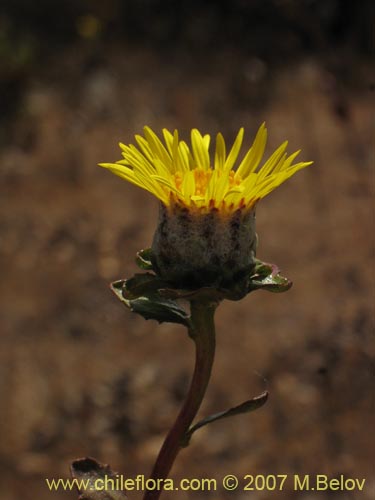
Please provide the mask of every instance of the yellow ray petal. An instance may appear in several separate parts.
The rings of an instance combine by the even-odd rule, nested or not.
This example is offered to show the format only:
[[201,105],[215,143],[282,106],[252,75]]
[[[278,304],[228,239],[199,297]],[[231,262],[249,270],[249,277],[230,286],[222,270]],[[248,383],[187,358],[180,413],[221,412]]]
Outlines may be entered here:
[[160,140],[154,132],[150,128],[146,126],[144,130],[145,137],[148,143],[153,154],[163,162],[164,162],[166,166],[170,167],[172,163],[171,158],[168,152]]
[[286,141],[280,145],[277,149],[260,169],[258,173],[258,181],[262,180],[265,177],[272,172],[273,168],[276,166],[283,155],[288,144],[288,141]]
[[287,169],[290,167],[293,161],[300,152],[302,150],[298,150],[292,154],[283,161],[279,161],[278,165],[273,169],[273,172],[274,174]]
[[173,154],[173,136],[170,131],[165,128],[162,131],[167,149],[171,157]]
[[[195,161],[195,166],[198,168],[202,168],[206,169],[206,170],[210,168],[210,161],[207,143],[207,138],[205,141],[197,129],[193,129],[191,132],[191,140],[193,156]],[[208,143],[209,145],[209,138]]]
[[265,121],[261,126],[258,131],[252,146],[247,153],[239,166],[237,170],[236,175],[244,179],[246,177],[251,173],[255,171],[259,164],[263,156],[267,140],[267,130],[265,126]]
[[218,133],[216,137],[215,159],[215,164],[214,162],[215,169],[223,169],[225,163],[226,155],[226,148],[225,141],[221,133]]
[[165,186],[171,191],[181,196],[182,194],[172,183],[170,180],[166,179],[165,178],[158,175],[151,175],[152,179]]
[[238,133],[235,140],[233,145],[229,153],[224,165],[224,169],[225,171],[229,171],[233,166],[235,162],[236,161],[240,151],[243,139],[244,132],[244,128],[241,128]]

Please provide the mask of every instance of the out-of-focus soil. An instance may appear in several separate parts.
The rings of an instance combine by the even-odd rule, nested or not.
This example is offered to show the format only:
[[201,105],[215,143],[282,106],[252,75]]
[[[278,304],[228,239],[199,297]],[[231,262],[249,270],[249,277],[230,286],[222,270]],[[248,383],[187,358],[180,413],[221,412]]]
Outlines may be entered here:
[[[76,492],[48,492],[44,478],[67,477],[70,460],[82,456],[93,456],[129,477],[147,473],[186,392],[192,367],[193,348],[182,327],[146,321],[130,313],[112,296],[107,283],[135,273],[134,253],[150,245],[157,218],[157,202],[151,196],[96,166],[97,162],[118,160],[117,141],[130,142],[146,123],[156,130],[179,128],[186,137],[193,126],[213,134],[220,130],[232,140],[238,127],[245,126],[247,146],[260,123],[266,120],[269,131],[268,153],[288,138],[291,150],[302,148],[301,158],[315,162],[258,205],[259,259],[277,263],[295,285],[288,293],[278,295],[257,292],[240,302],[223,302],[217,314],[218,349],[213,378],[200,416],[227,408],[268,389],[271,395],[266,406],[254,413],[214,424],[197,433],[174,467],[171,477],[213,477],[219,480],[227,474],[325,474],[367,479],[364,493],[340,493],[340,499],[370,499],[374,488],[373,403],[371,361],[373,354],[373,221],[370,202],[373,192],[373,130],[369,94],[362,85],[368,78],[368,65],[360,60],[355,63],[355,81],[345,86],[321,59],[311,56],[275,69],[228,48],[208,57],[172,51],[160,53],[150,48],[108,46],[107,61],[91,66],[87,62],[86,46],[66,50],[26,82],[19,111],[7,123],[5,144],[1,151],[1,282],[2,329],[0,340],[0,383],[1,405],[0,476],[2,500],[77,498]],[[250,491],[226,492],[220,488],[217,492],[165,494],[164,499],[250,499]],[[253,492],[252,499],[331,498],[327,492],[292,493],[290,481],[281,493]],[[132,493],[130,499],[141,499],[141,493]]]

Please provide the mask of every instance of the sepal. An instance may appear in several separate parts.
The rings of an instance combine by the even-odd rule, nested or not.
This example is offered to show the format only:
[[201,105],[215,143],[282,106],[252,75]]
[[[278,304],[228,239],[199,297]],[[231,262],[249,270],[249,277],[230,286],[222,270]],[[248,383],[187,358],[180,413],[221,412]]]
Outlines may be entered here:
[[292,286],[292,282],[287,278],[280,275],[279,269],[276,265],[263,262],[255,258],[255,265],[251,273],[242,277],[229,289],[210,286],[197,288],[177,288],[168,281],[161,279],[153,267],[151,249],[145,249],[137,253],[136,260],[138,267],[149,272],[135,274],[132,278],[125,280],[119,280],[112,283],[111,288],[117,297],[131,310],[147,319],[153,319],[159,322],[170,322],[184,325],[190,328],[190,315],[176,302],[180,300],[210,302],[219,302],[225,299],[237,301],[245,297],[248,293],[258,290],[264,290],[276,293],[280,293],[286,291]]
[[[152,319],[158,321],[159,323],[166,322],[181,324],[190,328],[190,318],[186,311],[175,301],[161,296],[157,290],[158,283],[152,283],[151,274],[145,279],[145,275],[136,275],[132,280],[119,280],[111,284],[111,289],[120,300],[132,311],[139,314],[147,320]],[[128,286],[128,281],[132,282],[129,290]],[[158,278],[154,277],[156,282],[158,282]],[[137,291],[138,295],[135,293]]]
[[292,285],[292,281],[285,277],[281,276],[278,266],[260,261],[259,259],[255,259],[255,267],[249,280],[248,293],[249,293],[255,290],[261,289],[276,293],[280,293],[289,290]]
[[147,248],[149,249],[144,249],[137,252],[136,257],[136,263],[140,269],[145,270],[153,270],[153,267],[151,259],[152,259],[152,252],[151,248]]

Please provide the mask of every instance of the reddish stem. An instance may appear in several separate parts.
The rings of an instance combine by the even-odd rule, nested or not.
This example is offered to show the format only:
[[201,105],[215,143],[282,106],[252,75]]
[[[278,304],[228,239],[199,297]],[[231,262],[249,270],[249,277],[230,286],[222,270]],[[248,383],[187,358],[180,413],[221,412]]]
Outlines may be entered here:
[[[180,450],[183,446],[188,431],[200,407],[206,391],[210,377],[215,353],[215,337],[214,314],[217,304],[211,303],[202,303],[191,301],[191,322],[192,326],[189,332],[195,343],[195,349],[196,355],[194,372],[188,394],[177,418],[166,438],[159,453],[152,472],[150,478],[155,480],[166,479]],[[158,488],[152,491],[146,491],[143,500],[158,500],[163,490]]]

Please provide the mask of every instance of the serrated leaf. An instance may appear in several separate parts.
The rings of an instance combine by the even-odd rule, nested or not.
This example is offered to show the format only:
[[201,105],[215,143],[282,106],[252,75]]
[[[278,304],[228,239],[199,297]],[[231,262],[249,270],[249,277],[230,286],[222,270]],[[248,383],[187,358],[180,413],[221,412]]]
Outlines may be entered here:
[[112,471],[108,465],[99,463],[94,458],[84,458],[75,460],[70,467],[72,477],[77,480],[77,488],[80,494],[79,500],[129,500],[123,489],[109,489],[103,490],[103,486],[108,483],[104,482],[106,481],[109,483],[108,479],[113,479],[113,484],[116,485],[116,478],[119,478],[118,473]]
[[191,427],[186,435],[186,441],[184,441],[183,446],[187,446],[189,444],[192,434],[199,429],[209,424],[222,419],[231,417],[237,415],[254,411],[259,408],[265,404],[268,398],[268,392],[266,391],[258,396],[246,401],[239,405],[222,412],[217,413],[207,417],[201,420]]
[[136,257],[136,262],[138,266],[139,267],[144,270],[153,270],[152,260],[151,255],[152,257],[152,252],[151,248],[147,248],[149,249],[144,249],[137,252]]
[[180,307],[176,301],[162,297],[157,292],[153,292],[129,299],[124,292],[124,284],[126,284],[126,280],[121,280],[111,284],[111,289],[120,300],[133,312],[139,314],[147,320],[152,319],[160,322],[168,322],[181,324],[190,328],[190,318],[186,311],[181,307]]
[[148,297],[140,297],[136,299],[128,301],[128,306],[132,311],[141,315],[146,319],[152,319],[156,320],[160,323],[164,322],[168,322],[180,324],[187,326],[189,326],[189,317],[185,311],[174,301],[162,298],[156,295],[151,295]]

